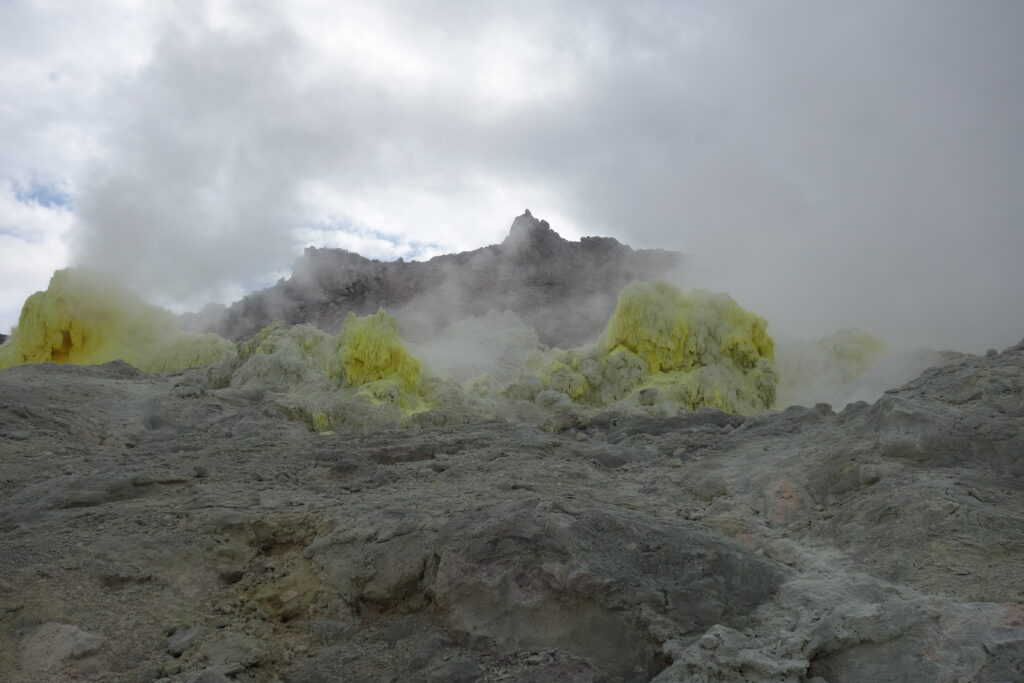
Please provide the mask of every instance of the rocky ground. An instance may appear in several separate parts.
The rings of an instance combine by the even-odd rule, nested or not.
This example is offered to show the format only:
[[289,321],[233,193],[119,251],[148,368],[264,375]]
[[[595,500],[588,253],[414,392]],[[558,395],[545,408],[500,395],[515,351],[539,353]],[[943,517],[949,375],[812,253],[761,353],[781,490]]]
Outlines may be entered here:
[[0,371],[0,680],[15,682],[62,681],[435,681],[830,681],[1020,681],[1024,672],[1024,343],[994,356],[959,358],[868,405],[796,407],[744,419],[709,409],[669,419],[629,418],[606,413],[557,433],[507,421],[368,434],[316,435],[262,393],[208,388],[198,371],[151,376],[119,363],[90,367],[43,364]]

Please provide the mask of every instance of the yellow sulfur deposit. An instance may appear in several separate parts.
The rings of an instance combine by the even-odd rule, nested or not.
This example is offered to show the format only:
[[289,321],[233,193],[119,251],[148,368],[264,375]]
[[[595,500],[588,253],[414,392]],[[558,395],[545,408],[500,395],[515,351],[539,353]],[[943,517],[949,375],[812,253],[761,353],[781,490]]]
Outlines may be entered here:
[[180,329],[174,315],[163,309],[147,304],[130,292],[97,273],[79,269],[64,269],[54,273],[47,290],[33,294],[25,302],[17,326],[9,340],[0,349],[0,369],[26,363],[52,362],[82,364],[99,364],[119,359],[144,371],[169,371],[221,361],[235,355],[235,345],[213,334],[191,334]]
[[632,282],[623,291],[602,335],[596,344],[568,350],[539,348],[527,356],[518,374],[495,386],[494,378],[477,380],[472,388],[481,395],[497,393],[511,400],[553,401],[550,391],[563,394],[581,409],[603,407],[622,402],[664,414],[710,406],[735,413],[752,414],[774,406],[777,378],[774,362],[774,344],[764,319],[741,308],[730,296],[699,290],[684,293],[666,282]]
[[687,312],[691,305],[678,289],[664,282],[656,281],[648,283],[630,283],[621,294],[616,308],[608,323],[600,344],[605,350],[610,351],[620,347],[629,350],[645,361],[650,372],[660,372],[694,365],[693,350],[687,348],[691,333]]
[[416,393],[420,382],[420,363],[405,347],[399,335],[396,318],[382,309],[377,314],[359,317],[349,312],[337,340],[339,367],[334,372],[341,375],[349,385],[363,385],[383,380],[393,381],[399,384],[404,391]]
[[625,288],[598,344],[607,357],[616,352],[633,354],[646,364],[647,374],[638,388],[656,390],[645,394],[688,409],[711,406],[732,412],[751,413],[773,407],[775,396],[774,342],[767,332],[767,321],[741,308],[729,295],[697,290],[684,293],[667,282],[633,282]]
[[652,373],[680,370],[687,371],[727,360],[743,368],[753,368],[761,357],[772,361],[774,345],[766,330],[767,324],[764,319],[743,309],[727,294],[715,294],[699,289],[685,294],[667,282],[653,281],[644,283],[633,282],[624,289],[600,342],[601,346],[609,351],[619,348],[627,349],[643,359]]
[[[117,358],[146,371],[165,371],[203,364],[211,386],[232,390],[246,389],[270,396],[292,414],[303,416],[317,432],[345,429],[377,429],[420,424],[444,424],[497,415],[539,421],[550,415],[581,413],[610,406],[662,415],[709,406],[747,415],[772,407],[775,397],[774,345],[764,319],[741,308],[731,297],[699,290],[685,293],[664,282],[633,283],[625,288],[603,334],[595,344],[566,350],[541,346],[535,333],[512,313],[494,313],[455,326],[426,354],[432,363],[453,367],[468,348],[469,391],[427,373],[401,340],[396,318],[384,311],[361,317],[349,313],[336,337],[310,325],[271,325],[246,342],[235,345],[214,335],[194,335],[181,330],[173,316],[89,271],[65,270],[56,272],[48,289],[28,298],[13,338],[0,348],[0,367],[35,362],[103,363]],[[871,345],[860,338],[836,337],[828,348],[834,363],[855,372]]]
[[564,393],[576,401],[584,396],[590,388],[587,377],[578,370],[580,362],[579,358],[570,353],[566,358],[575,368],[560,360],[553,360],[542,370],[540,378],[545,387]]
[[330,371],[333,376],[340,377],[350,386],[359,387],[359,394],[367,398],[375,405],[388,404],[398,406],[405,416],[425,410],[429,407],[423,392],[420,363],[407,349],[399,336],[396,318],[382,309],[376,314],[359,317],[349,313],[337,338],[335,361]]
[[349,314],[336,338],[308,324],[288,327],[279,322],[265,328],[249,341],[239,344],[238,360],[225,370],[229,373],[226,383],[233,387],[261,388],[274,393],[278,401],[291,411],[306,418],[316,431],[323,433],[341,425],[351,428],[386,428],[407,425],[412,417],[430,408],[419,362],[406,348],[399,336],[396,319],[381,309],[377,314],[361,317]]

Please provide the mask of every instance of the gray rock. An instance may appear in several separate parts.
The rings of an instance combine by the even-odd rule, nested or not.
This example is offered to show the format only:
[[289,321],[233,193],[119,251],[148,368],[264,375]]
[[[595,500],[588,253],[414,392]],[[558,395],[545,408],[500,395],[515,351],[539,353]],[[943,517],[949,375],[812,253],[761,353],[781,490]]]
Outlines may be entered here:
[[426,682],[431,683],[473,683],[483,676],[484,670],[474,662],[467,660],[454,660],[437,665],[426,674]]
[[[294,266],[292,277],[264,290],[249,295],[229,307],[212,308],[186,318],[187,324],[239,340],[248,339],[276,319],[292,324],[307,322],[334,329],[349,311],[362,315],[376,312],[381,305],[393,310],[432,310],[431,316],[410,316],[418,328],[412,332],[436,332],[450,322],[455,314],[482,315],[491,310],[513,310],[535,329],[544,343],[567,347],[595,339],[614,306],[620,290],[632,280],[653,278],[677,268],[682,261],[682,253],[657,250],[634,250],[610,238],[587,237],[575,243],[563,239],[544,221],[525,213],[515,219],[504,242],[470,252],[440,256],[423,263],[374,261],[344,250],[308,248]],[[460,296],[453,302],[453,292],[472,292],[472,296]]]
[[594,462],[603,467],[612,468],[617,468],[640,459],[635,449],[627,447],[620,447],[604,445],[580,450],[583,456],[590,459]]
[[71,644],[70,654],[73,659],[78,659],[96,654],[106,643],[106,638],[100,634],[84,632],[80,631],[74,635]]
[[67,664],[75,660],[82,660],[99,654],[106,644],[106,638],[98,633],[85,631],[74,625],[55,622],[47,622],[30,631],[21,641],[20,648],[22,669],[28,673],[28,679],[45,680],[52,677]]
[[444,542],[433,590],[435,599],[458,628],[491,638],[501,646],[511,648],[554,647],[592,661],[614,679],[636,680],[636,669],[653,676],[659,659],[651,637],[636,626],[639,609],[645,605],[670,618],[683,632],[694,632],[719,621],[730,622],[747,614],[773,595],[786,573],[775,564],[753,556],[693,526],[661,522],[639,514],[612,509],[584,508],[571,515],[546,505],[532,504],[516,508],[505,506],[487,512],[479,522],[468,524],[457,517],[450,523],[451,541]]
[[188,679],[188,683],[230,683],[231,679],[215,669],[205,669],[194,676]]
[[521,674],[515,679],[517,683],[546,683],[550,681],[557,681],[561,683],[594,683],[599,680],[598,675],[586,661],[578,660],[560,661],[529,669]]
[[200,629],[197,627],[178,626],[167,638],[167,652],[176,657],[181,655],[191,647],[200,634]]
[[420,640],[416,645],[412,651],[409,663],[409,669],[413,671],[418,671],[425,668],[452,644],[446,636],[439,634],[434,634]]
[[718,497],[726,495],[727,491],[727,483],[724,477],[720,475],[709,475],[702,478],[695,486],[695,494],[697,498],[703,501],[709,502]]
[[212,669],[222,674],[227,675],[235,674],[258,664],[262,659],[265,649],[256,639],[242,634],[233,633],[203,645],[201,649],[203,654],[208,658]]
[[[91,367],[40,365],[0,370],[0,451],[4,452],[0,499],[0,652],[11,680],[196,678],[204,666],[213,679],[327,683],[338,680],[420,680],[429,675],[517,681],[696,681],[794,680],[1005,681],[1019,679],[1024,668],[1024,575],[1024,344],[990,357],[955,355],[874,403],[851,404],[837,414],[821,405],[741,418],[708,409],[664,419],[610,410],[563,433],[497,420],[453,424],[424,418],[408,429],[320,436],[280,412],[266,411],[274,395],[218,396],[211,368],[165,375],[140,373],[120,364]],[[595,453],[627,460],[594,467]],[[156,624],[163,618],[184,626],[168,633]],[[198,464],[212,476],[193,477]]]
[[400,540],[388,543],[386,547],[375,552],[372,560],[373,572],[372,576],[363,586],[362,599],[383,606],[392,606],[407,598],[415,592],[423,575],[426,562],[426,554],[416,538],[410,544]]

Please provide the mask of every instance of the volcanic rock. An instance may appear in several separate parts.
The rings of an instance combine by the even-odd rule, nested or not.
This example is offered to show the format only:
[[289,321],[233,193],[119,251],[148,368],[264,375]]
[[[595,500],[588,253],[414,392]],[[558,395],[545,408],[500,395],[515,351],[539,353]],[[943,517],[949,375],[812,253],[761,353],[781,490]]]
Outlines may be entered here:
[[1024,342],[995,356],[958,356],[871,404],[854,403],[838,413],[823,405],[743,417],[706,409],[664,419],[605,413],[557,432],[499,420],[375,433],[319,435],[254,394],[244,399],[204,382],[201,370],[149,375],[118,363],[89,366],[25,365],[0,371],[0,679],[7,681],[152,680],[158,671],[166,680],[325,681],[343,680],[620,681],[1012,681],[1024,677],[1024,439]]
[[335,333],[348,312],[364,315],[376,312],[381,306],[398,313],[405,333],[413,336],[434,334],[455,320],[492,311],[512,310],[534,327],[543,343],[567,347],[591,341],[601,330],[613,310],[620,291],[630,281],[664,276],[682,265],[682,253],[660,250],[634,250],[612,238],[586,237],[577,242],[565,240],[545,222],[526,212],[515,219],[504,242],[468,252],[438,256],[424,262],[381,262],[341,249],[307,248],[295,264],[291,278],[247,296],[226,308],[213,306],[186,318],[190,326],[205,329],[235,340],[247,339],[277,319],[289,324],[310,323]]

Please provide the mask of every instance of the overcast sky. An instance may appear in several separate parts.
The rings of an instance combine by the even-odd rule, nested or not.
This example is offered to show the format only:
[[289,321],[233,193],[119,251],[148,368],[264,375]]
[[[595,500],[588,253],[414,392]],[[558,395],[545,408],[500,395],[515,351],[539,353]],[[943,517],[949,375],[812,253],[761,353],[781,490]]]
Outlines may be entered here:
[[1024,336],[1024,1],[716,2],[523,1],[121,2],[0,0],[0,331],[13,325],[24,297],[45,286],[53,270],[75,262],[109,268],[150,299],[180,309],[233,298],[285,275],[304,245],[341,246],[376,258],[421,258],[501,241],[515,215],[528,207],[567,238],[608,234],[634,246],[682,249],[693,255],[690,283],[732,293],[745,306],[767,317],[775,334],[815,337],[851,325],[877,332],[894,344],[982,350],[1010,345]]

